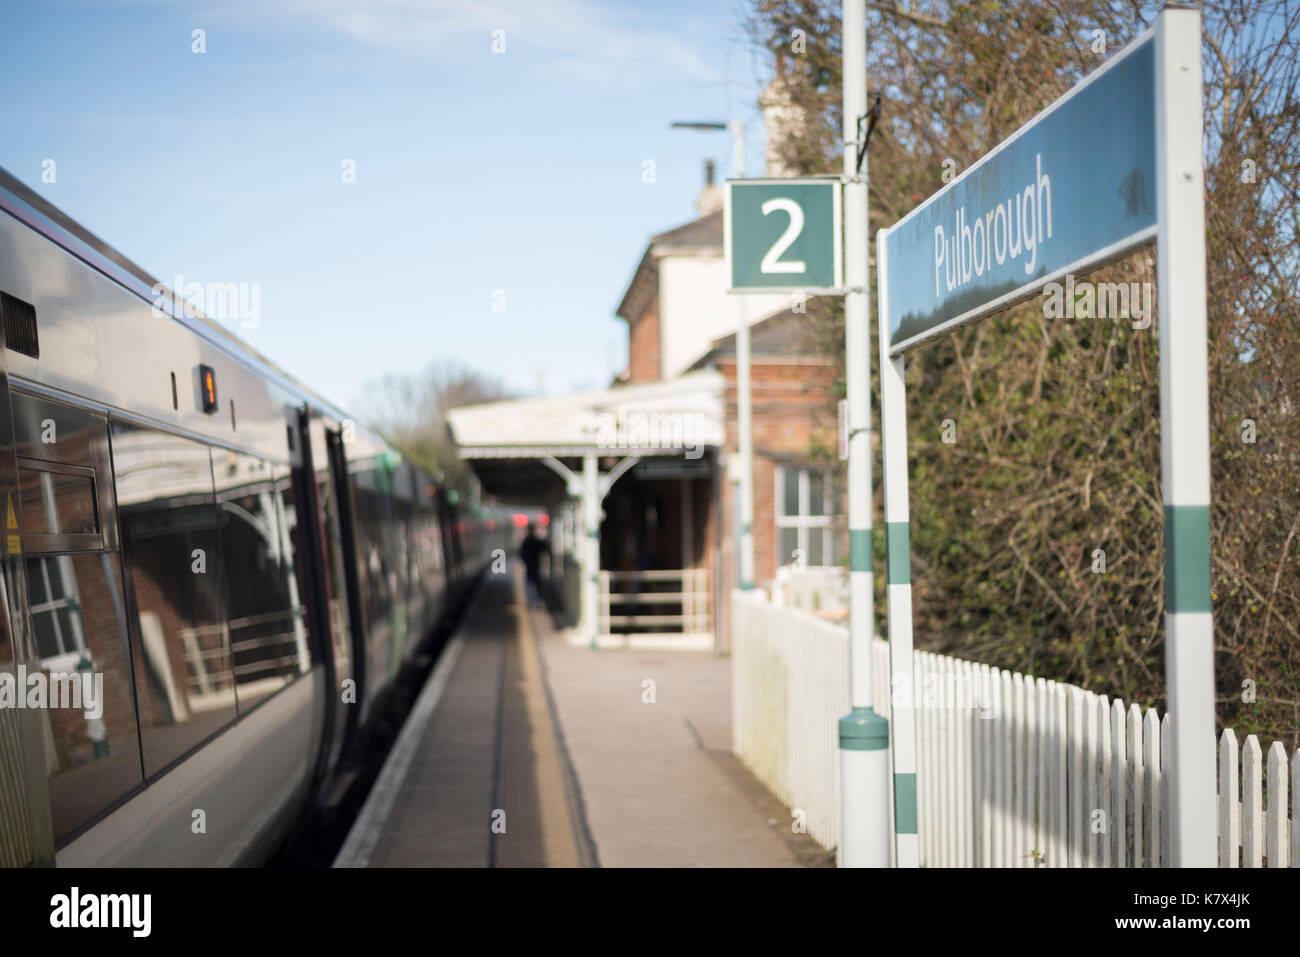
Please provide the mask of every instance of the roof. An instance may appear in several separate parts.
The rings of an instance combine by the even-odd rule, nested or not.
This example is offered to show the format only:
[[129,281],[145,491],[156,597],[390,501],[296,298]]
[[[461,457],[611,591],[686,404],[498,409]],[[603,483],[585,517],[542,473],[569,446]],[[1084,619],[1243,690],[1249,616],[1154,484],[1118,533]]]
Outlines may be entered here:
[[725,436],[723,397],[726,379],[714,370],[701,370],[664,382],[629,385],[562,396],[492,402],[453,409],[448,414],[448,426],[463,459],[570,457],[592,453],[614,455],[638,454],[669,455],[723,445]]
[[[790,308],[774,314],[751,325],[751,354],[755,356],[822,357],[813,340],[813,329],[808,323],[806,314],[796,313]],[[735,332],[714,340],[709,350],[692,365],[691,369],[699,369],[714,364],[719,358],[736,356]]]
[[692,221],[652,237],[650,245],[664,251],[704,248],[721,248],[723,241],[723,210],[719,209]]
[[630,322],[641,310],[641,303],[657,281],[657,260],[665,254],[686,252],[715,251],[721,254],[723,239],[723,210],[719,209],[706,215],[652,237],[636,269],[623,298],[616,310],[616,315]]

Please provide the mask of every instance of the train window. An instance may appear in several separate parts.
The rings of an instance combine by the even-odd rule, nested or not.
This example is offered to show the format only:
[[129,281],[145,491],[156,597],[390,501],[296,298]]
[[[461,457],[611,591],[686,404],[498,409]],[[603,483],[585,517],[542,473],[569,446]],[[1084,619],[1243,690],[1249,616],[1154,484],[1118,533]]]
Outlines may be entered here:
[[65,555],[55,558],[36,558],[29,560],[27,565],[29,608],[37,653],[43,663],[70,658],[66,663],[75,666],[86,644],[75,579],[69,566],[71,559]]
[[[20,528],[23,535],[90,535],[97,538],[99,527],[95,497],[94,470],[60,466],[48,467],[34,460],[19,460],[19,473],[21,507]],[[89,542],[94,547],[93,537]]]
[[96,458],[96,445],[102,449],[105,442],[105,421],[103,416],[83,409],[15,391],[12,397],[15,437],[15,452],[19,457],[93,468]]
[[112,432],[112,451],[119,521],[133,598],[132,645],[145,774],[152,778],[235,718],[235,681],[221,595],[221,560],[211,458],[207,445],[115,419]]
[[341,680],[351,677],[350,648],[348,640],[348,613],[339,512],[328,464],[331,455],[327,439],[322,429],[312,428],[312,452],[317,471],[315,477],[317,498],[320,511],[326,567],[323,581],[328,605],[329,622],[336,672]]
[[284,539],[282,559],[290,603],[296,624],[295,638],[301,653],[301,660],[296,664],[301,674],[310,669],[310,644],[307,640],[306,627],[307,620],[304,599],[306,584],[301,577],[303,573],[300,563],[300,546],[302,532],[299,526],[299,519],[290,470],[276,467],[276,498]]
[[296,522],[287,471],[252,456],[214,449],[213,466],[220,519],[227,616],[240,710],[277,690],[310,668],[309,634],[294,567],[293,533]]
[[[60,503],[58,525],[63,535],[100,534],[102,542],[92,538],[33,541],[44,550],[118,549],[116,522],[99,520],[114,511],[112,482],[106,479],[111,473],[107,419],[104,414],[15,390],[11,393],[16,450],[22,483],[23,530],[29,535],[50,534],[53,523],[47,506],[50,496],[49,482],[61,487],[53,498]],[[42,521],[48,526],[43,533],[35,530]],[[50,472],[49,479],[31,473]],[[92,494],[72,494],[74,489]],[[94,479],[98,472],[105,478]],[[92,516],[97,524],[91,527]]]
[[99,530],[104,499],[98,497],[96,475],[111,476],[106,416],[15,391],[12,395],[19,459],[18,515],[9,517],[20,533],[15,551],[23,555],[29,619],[35,660],[26,661],[28,690],[38,684],[45,699],[34,733],[42,740],[54,836],[59,843],[142,784],[142,777],[119,556]]
[[328,587],[329,621],[336,662],[348,662],[350,646],[347,640],[348,615],[344,582],[343,553],[337,525],[338,518],[332,497],[333,493],[328,475],[323,475],[318,480],[317,486],[319,499],[324,516],[325,546],[328,563],[328,577],[326,583]]
[[46,739],[46,769],[55,841],[62,842],[77,829],[143,783],[126,640],[121,580],[116,556],[102,552],[52,556],[28,554],[26,564],[30,614],[47,706],[41,713]]

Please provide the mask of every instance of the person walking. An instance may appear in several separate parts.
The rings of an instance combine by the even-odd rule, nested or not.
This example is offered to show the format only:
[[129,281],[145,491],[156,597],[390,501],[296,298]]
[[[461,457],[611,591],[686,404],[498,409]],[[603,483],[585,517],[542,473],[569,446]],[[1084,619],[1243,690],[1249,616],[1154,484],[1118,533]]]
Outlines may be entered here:
[[530,524],[520,547],[520,556],[525,568],[525,581],[528,607],[537,607],[541,604],[542,592],[541,557],[545,555],[549,566],[551,555],[548,541],[537,534],[536,524]]

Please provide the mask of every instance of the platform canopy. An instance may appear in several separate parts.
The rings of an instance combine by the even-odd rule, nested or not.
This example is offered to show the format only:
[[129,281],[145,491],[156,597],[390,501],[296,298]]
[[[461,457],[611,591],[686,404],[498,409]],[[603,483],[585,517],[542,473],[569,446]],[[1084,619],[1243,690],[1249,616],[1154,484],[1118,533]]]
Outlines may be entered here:
[[493,402],[456,409],[448,413],[449,428],[462,458],[470,462],[486,493],[504,501],[545,503],[565,497],[563,470],[580,473],[584,456],[593,455],[604,461],[603,471],[629,457],[674,457],[695,465],[723,446],[725,437],[724,401],[726,379],[711,368],[662,382],[628,385],[562,396]]

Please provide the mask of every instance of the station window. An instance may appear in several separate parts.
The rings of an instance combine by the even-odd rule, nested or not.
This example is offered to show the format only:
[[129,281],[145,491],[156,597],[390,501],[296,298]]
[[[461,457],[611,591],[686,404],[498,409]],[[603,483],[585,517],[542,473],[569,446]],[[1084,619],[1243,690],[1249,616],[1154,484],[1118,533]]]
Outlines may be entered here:
[[241,712],[310,669],[311,660],[307,622],[296,573],[293,541],[296,521],[287,469],[248,455],[214,449],[213,466],[221,525],[222,558],[226,588],[226,608],[233,667]]
[[114,421],[111,437],[119,522],[131,585],[134,674],[146,775],[152,778],[235,718],[235,682],[221,596],[221,559],[211,460],[208,446],[146,427]]
[[836,562],[833,510],[834,495],[831,475],[825,470],[798,466],[782,465],[776,468],[775,500],[777,504],[776,524],[778,545],[778,564],[783,565],[802,562],[805,567],[833,566]]

